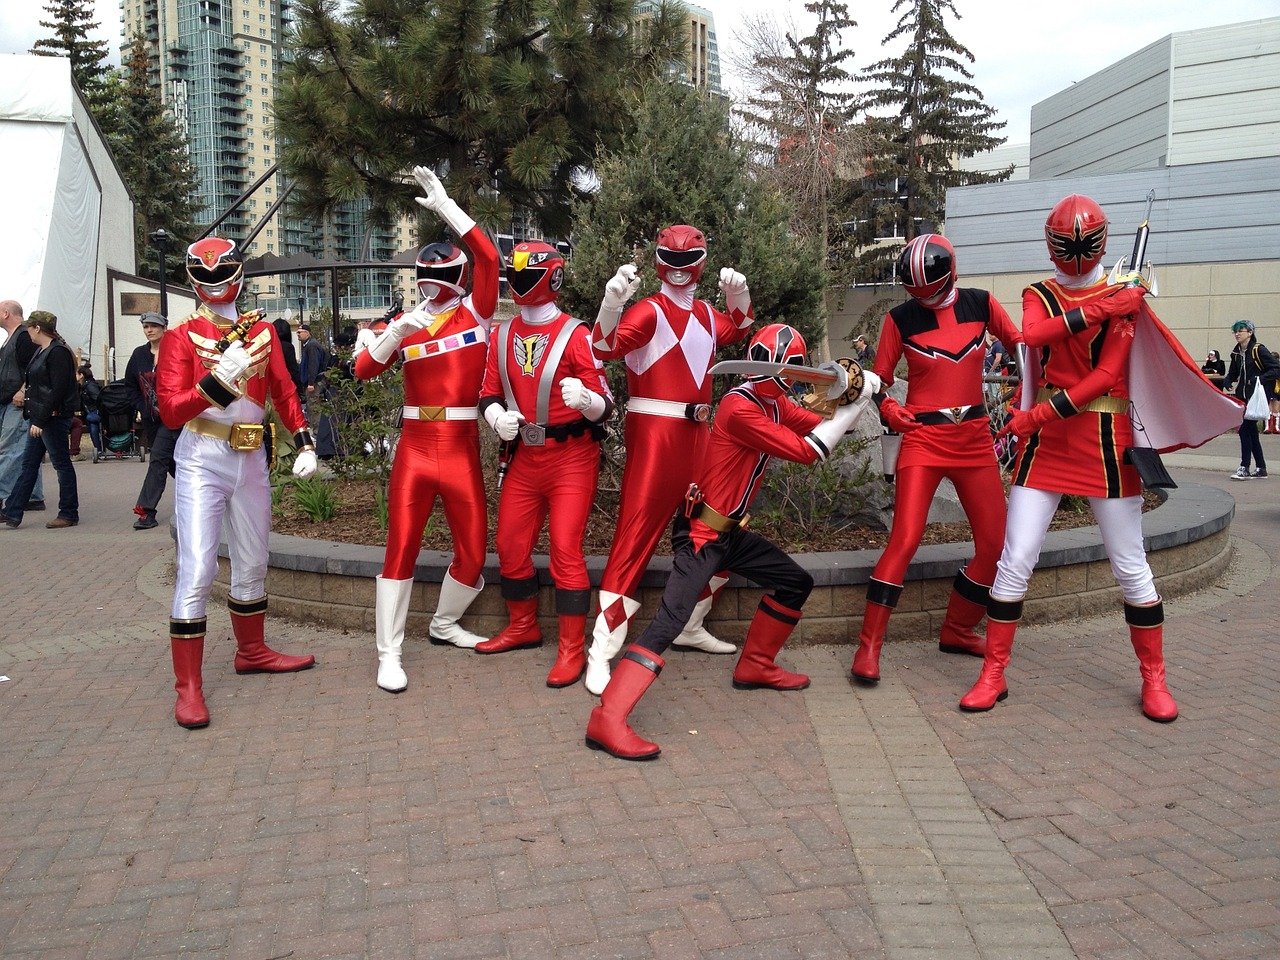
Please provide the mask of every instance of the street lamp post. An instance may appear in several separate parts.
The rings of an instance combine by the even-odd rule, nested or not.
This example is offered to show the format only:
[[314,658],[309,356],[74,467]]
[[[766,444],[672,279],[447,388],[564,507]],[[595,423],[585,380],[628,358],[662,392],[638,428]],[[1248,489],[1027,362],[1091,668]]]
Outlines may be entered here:
[[166,272],[167,264],[167,252],[171,238],[163,228],[158,228],[149,235],[149,239],[158,252],[158,277],[160,301],[160,314],[168,319]]

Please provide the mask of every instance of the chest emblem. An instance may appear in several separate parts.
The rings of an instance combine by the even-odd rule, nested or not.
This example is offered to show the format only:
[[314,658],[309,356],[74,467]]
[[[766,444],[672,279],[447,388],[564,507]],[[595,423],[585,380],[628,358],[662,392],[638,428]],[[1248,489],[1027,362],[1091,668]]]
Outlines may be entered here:
[[536,377],[536,369],[544,356],[549,340],[548,334],[544,333],[517,337],[513,341],[514,356],[520,367],[521,376]]

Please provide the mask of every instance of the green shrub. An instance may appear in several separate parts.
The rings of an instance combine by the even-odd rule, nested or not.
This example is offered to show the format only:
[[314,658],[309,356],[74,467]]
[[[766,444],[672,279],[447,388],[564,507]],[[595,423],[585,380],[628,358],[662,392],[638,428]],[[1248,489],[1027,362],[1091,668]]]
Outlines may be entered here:
[[299,509],[314,523],[321,523],[331,519],[336,513],[337,501],[333,490],[326,481],[314,476],[306,479],[295,479],[294,484],[294,499]]

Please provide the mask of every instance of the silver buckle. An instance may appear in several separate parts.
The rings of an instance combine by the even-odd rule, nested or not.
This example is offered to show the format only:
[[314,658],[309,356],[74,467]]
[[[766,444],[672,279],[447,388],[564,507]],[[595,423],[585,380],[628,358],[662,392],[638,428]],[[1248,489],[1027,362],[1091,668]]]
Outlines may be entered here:
[[522,441],[528,446],[544,446],[546,443],[546,429],[537,423],[527,422],[520,426],[520,436]]
[[711,406],[708,404],[696,403],[686,404],[685,416],[690,420],[701,423],[706,423],[710,421],[711,417]]

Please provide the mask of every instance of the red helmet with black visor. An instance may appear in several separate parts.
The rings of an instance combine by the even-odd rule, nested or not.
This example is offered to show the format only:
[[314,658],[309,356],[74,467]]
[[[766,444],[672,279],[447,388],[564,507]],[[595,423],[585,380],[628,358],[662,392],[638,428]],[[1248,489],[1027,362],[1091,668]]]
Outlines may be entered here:
[[1072,194],[1055,204],[1045,223],[1045,236],[1051,260],[1062,273],[1071,276],[1083,276],[1090,273],[1101,261],[1106,252],[1108,221],[1100,206],[1088,196]]
[[521,242],[514,249],[506,270],[506,277],[514,302],[520,306],[540,305],[554,302],[563,284],[564,276],[564,258],[556,248],[544,242]]
[[[804,339],[798,330],[786,324],[774,323],[761,328],[751,339],[747,353],[748,360],[781,364],[804,365],[807,349]],[[748,381],[754,384],[756,394],[775,399],[779,398],[790,392],[792,384],[780,375],[747,377]]]
[[194,242],[187,248],[186,269],[188,278],[201,301],[208,304],[232,304],[237,300],[243,285],[243,263],[236,244],[233,240],[211,236]]
[[464,252],[452,243],[436,242],[422,247],[416,259],[416,279],[420,300],[441,302],[466,295],[470,269],[470,264]]
[[657,272],[662,281],[674,287],[682,287],[697,283],[700,279],[706,264],[707,248],[705,237],[701,231],[689,225],[673,225],[662,230],[658,235],[655,259]]

